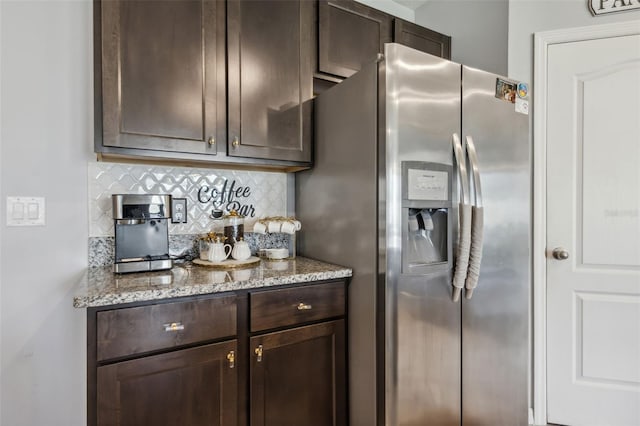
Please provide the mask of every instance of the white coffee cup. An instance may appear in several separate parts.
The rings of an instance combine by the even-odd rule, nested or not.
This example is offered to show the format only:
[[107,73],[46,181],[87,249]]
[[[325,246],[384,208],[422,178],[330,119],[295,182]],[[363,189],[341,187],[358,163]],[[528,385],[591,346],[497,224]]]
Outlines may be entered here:
[[289,252],[287,248],[274,248],[272,249],[265,249],[266,257],[269,259],[283,259],[288,257],[289,256]]
[[267,230],[267,225],[259,221],[254,224],[253,231],[254,233],[265,234]]
[[281,231],[282,233],[293,234],[296,232],[295,225],[293,222],[290,221],[286,221],[281,224]]
[[271,233],[279,233],[281,230],[281,222],[279,221],[269,221],[268,224],[268,232]]

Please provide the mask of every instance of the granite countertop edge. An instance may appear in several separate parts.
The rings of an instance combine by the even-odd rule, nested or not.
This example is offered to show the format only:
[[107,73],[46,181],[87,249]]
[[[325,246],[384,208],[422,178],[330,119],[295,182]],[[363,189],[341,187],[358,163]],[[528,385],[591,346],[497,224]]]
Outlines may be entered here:
[[[229,279],[221,283],[206,282],[206,272],[212,271],[205,268],[190,264],[176,267],[186,271],[185,276],[165,287],[153,286],[149,285],[139,289],[126,289],[127,280],[144,280],[148,277],[152,279],[154,275],[135,274],[131,276],[113,274],[109,268],[89,268],[87,272],[81,281],[73,301],[74,308],[89,308],[191,296],[203,295],[250,289],[257,289],[290,284],[309,283],[333,279],[347,278],[353,276],[350,268],[299,257],[293,261],[297,268],[305,269],[309,264],[314,271],[306,272],[296,272],[284,271],[264,278],[263,264],[253,269],[252,275],[260,275],[246,279],[232,279],[232,275],[228,274]],[[115,284],[119,280],[126,284]],[[205,277],[196,275],[201,275],[204,271]],[[166,272],[171,274],[173,270]]]

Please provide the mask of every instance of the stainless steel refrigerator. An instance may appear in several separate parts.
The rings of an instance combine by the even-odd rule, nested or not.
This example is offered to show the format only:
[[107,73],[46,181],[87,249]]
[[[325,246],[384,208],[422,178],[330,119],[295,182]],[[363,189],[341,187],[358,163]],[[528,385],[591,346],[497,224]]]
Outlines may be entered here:
[[301,255],[352,267],[354,271],[348,294],[348,335],[350,424],[354,426],[391,425],[527,425],[528,415],[528,352],[530,280],[531,169],[528,130],[528,91],[525,84],[467,67],[396,44],[387,44],[383,57],[316,98],[314,169],[296,174],[296,213],[304,225],[299,237]]

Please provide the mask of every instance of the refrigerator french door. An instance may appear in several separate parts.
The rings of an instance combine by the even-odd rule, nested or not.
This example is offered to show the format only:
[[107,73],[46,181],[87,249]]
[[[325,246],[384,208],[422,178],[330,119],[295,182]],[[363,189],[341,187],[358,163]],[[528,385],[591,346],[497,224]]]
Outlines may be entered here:
[[489,73],[470,68],[395,44],[387,44],[384,56],[316,98],[315,168],[296,175],[296,214],[305,225],[300,237],[300,250],[303,255],[353,267],[354,273],[349,288],[349,381],[350,425],[527,425],[528,402],[528,354],[530,223],[530,169],[526,97],[515,102],[517,83]]

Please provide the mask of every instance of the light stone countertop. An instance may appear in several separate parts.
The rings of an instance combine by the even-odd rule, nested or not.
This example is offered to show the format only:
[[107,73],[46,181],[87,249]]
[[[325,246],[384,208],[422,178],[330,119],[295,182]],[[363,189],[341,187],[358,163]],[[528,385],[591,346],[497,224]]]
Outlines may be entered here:
[[295,259],[274,261],[263,260],[256,266],[226,270],[196,265],[191,263],[175,264],[172,270],[125,274],[113,274],[111,266],[88,268],[77,289],[72,305],[77,308],[84,308],[172,298],[239,290],[351,277],[352,269],[301,257]]

